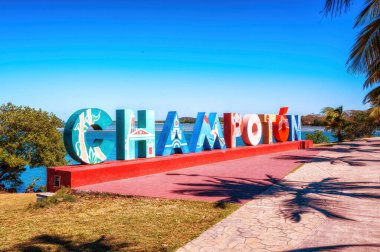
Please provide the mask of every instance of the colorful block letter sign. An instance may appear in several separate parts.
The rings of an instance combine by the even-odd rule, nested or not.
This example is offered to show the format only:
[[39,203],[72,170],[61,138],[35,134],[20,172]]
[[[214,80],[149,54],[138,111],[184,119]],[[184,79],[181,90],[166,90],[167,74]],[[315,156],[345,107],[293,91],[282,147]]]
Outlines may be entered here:
[[190,142],[189,148],[191,152],[201,152],[202,150],[225,149],[225,143],[224,138],[219,120],[217,113],[210,113],[208,118],[205,112],[200,112],[197,116]]
[[[262,144],[272,144],[274,139],[278,142],[301,140],[301,117],[297,115],[287,115],[288,107],[281,107],[278,115],[274,114],[248,114],[243,117],[240,113],[224,113],[224,132],[216,113],[211,113],[207,116],[205,112],[198,113],[189,145],[185,137],[179,117],[176,111],[169,111],[156,147],[155,140],[155,114],[153,110],[138,110],[137,115],[137,121],[133,110],[116,110],[116,156],[118,160],[131,160],[137,158],[149,158],[157,156],[166,156],[176,153],[185,154],[191,152],[209,151],[215,149],[236,148],[236,137],[241,137],[246,145],[251,146],[258,145],[262,140]],[[71,116],[65,126],[64,133],[64,141],[67,152],[74,160],[86,164],[95,164],[105,161],[114,149],[115,143],[105,139],[96,139],[90,143],[86,140],[86,132],[91,127],[97,130],[103,130],[112,124],[112,119],[105,111],[95,108],[78,110]]]
[[[130,160],[134,159],[138,157],[148,158],[155,157],[155,116],[153,110],[142,110],[138,111],[138,116],[137,129],[135,126],[135,116],[133,110],[116,110],[116,117],[117,121],[116,125],[117,129],[117,136],[116,140],[117,144],[117,160]],[[136,151],[136,144],[137,146],[137,154]]]
[[83,109],[76,112],[69,118],[65,126],[64,133],[64,144],[69,155],[76,161],[85,164],[94,164],[102,162],[106,160],[108,155],[112,152],[115,144],[111,141],[103,139],[95,139],[92,144],[87,142],[85,136],[87,130],[91,127],[97,130],[101,130],[105,129],[112,124],[112,119],[106,112],[100,109],[92,108],[90,109]]
[[183,153],[181,154],[189,153],[189,150],[185,136],[182,130],[182,126],[179,119],[177,112],[171,110],[168,114],[161,133],[157,147],[156,156],[165,156],[170,155],[174,152],[175,153]]

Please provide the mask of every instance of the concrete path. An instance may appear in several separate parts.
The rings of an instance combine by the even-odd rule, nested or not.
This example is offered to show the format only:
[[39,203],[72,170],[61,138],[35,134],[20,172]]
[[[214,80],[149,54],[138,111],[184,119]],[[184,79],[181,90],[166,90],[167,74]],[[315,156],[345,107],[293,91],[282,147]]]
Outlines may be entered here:
[[334,147],[321,148],[318,156],[309,157],[285,154],[277,156],[278,160],[296,160],[307,163],[304,166],[280,180],[269,176],[268,180],[275,184],[270,188],[227,218],[202,234],[202,235],[179,250],[180,252],[187,251],[351,251],[380,251],[380,137],[371,139],[342,144]]
[[[267,189],[272,185],[273,181],[267,177],[272,177],[278,179],[282,179],[292,170],[299,165],[299,156],[308,159],[320,152],[317,150],[299,150],[252,157],[198,166],[167,172],[140,177],[114,181],[74,188],[77,190],[113,193],[127,195],[157,197],[176,199],[204,200],[213,202],[222,201],[241,203],[248,202]],[[296,158],[278,159],[278,155],[285,155]]]

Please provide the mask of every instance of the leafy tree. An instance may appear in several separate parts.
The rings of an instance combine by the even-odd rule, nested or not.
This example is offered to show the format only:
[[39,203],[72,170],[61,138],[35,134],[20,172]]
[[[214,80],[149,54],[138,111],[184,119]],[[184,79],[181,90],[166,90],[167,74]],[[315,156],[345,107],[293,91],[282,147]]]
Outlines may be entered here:
[[373,135],[376,129],[376,123],[374,119],[370,117],[369,116],[370,111],[351,111],[350,115],[349,116],[348,123],[344,130],[345,138],[350,139],[374,136]]
[[343,141],[345,136],[344,131],[344,130],[348,123],[346,119],[345,120],[345,115],[343,110],[343,106],[342,106],[335,108],[329,107],[325,107],[322,111],[322,112],[325,116],[325,120],[326,124],[325,128],[328,130],[332,131],[333,135],[333,136],[337,138],[339,142]]
[[[375,87],[364,99],[363,102],[371,104],[373,108],[370,114],[373,117],[380,118],[380,0],[365,0],[365,4],[364,8],[355,20],[354,28],[363,27],[358,36],[347,61],[349,71],[358,74],[363,74],[367,77],[362,87],[367,88]],[[325,14],[329,14],[336,15],[348,11],[353,1],[354,0],[326,0],[325,6],[324,10]]]
[[32,168],[43,166],[53,166],[66,164],[65,157],[66,154],[61,133],[57,131],[57,127],[63,127],[63,122],[53,114],[41,110],[37,110],[29,107],[17,106],[9,103],[0,106],[0,183],[6,183],[13,187],[17,186],[21,184],[20,175],[25,169],[27,165]]

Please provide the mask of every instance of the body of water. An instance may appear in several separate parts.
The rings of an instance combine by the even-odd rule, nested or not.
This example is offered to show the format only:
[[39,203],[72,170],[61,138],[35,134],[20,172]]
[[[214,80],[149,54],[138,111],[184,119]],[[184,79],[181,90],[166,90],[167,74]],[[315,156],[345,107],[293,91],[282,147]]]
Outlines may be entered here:
[[[37,186],[45,186],[47,174],[46,173],[46,168],[34,168],[32,169],[28,168],[21,176],[21,180],[23,181],[23,185],[18,188],[18,192],[24,192],[27,186],[31,184],[33,180],[39,178],[39,181],[36,182]],[[87,140],[90,142],[97,138],[102,138],[114,141],[116,141],[115,127],[113,124],[110,128],[105,131],[97,132],[96,131],[88,132],[86,135]],[[302,139],[306,139],[306,134],[312,133],[316,130],[321,130],[328,137],[330,142],[336,141],[329,131],[324,131],[324,127],[306,126],[302,128]],[[183,124],[183,130],[185,133],[186,140],[187,139],[189,143],[193,127],[193,124]],[[163,124],[156,124],[156,145],[162,130]],[[116,150],[115,148],[107,160],[116,160]],[[237,146],[245,146],[240,136],[237,140]],[[380,131],[376,131],[376,136],[380,136]],[[68,160],[72,160],[68,156]]]

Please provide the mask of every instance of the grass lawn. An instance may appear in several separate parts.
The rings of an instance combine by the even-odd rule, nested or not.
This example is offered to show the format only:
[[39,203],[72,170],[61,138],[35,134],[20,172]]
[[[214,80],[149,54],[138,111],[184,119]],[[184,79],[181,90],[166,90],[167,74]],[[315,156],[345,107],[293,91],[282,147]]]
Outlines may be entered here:
[[224,208],[208,202],[143,198],[103,195],[75,195],[76,202],[64,202],[45,208],[31,209],[28,204],[36,202],[36,194],[0,194],[0,251],[57,251],[102,251],[107,250],[148,251],[172,251],[180,247],[196,237],[205,230],[221,220],[240,207],[236,204],[225,204]]

